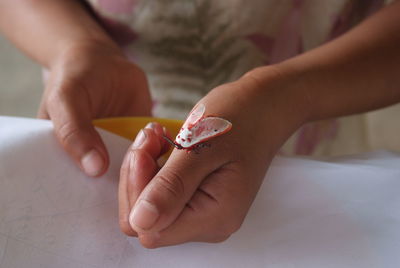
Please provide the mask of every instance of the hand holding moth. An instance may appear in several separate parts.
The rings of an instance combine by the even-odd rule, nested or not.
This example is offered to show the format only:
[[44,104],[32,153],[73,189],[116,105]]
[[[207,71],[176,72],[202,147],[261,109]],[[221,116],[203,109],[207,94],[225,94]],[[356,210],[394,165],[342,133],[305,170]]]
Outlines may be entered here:
[[[248,75],[237,81],[214,89],[200,101],[185,123],[179,137],[174,140],[178,148],[174,150],[165,165],[160,169],[157,165],[157,159],[166,149],[167,144],[161,126],[155,123],[140,132],[136,140],[128,152],[122,166],[119,191],[120,223],[122,230],[129,235],[137,235],[144,246],[151,248],[193,241],[214,242],[223,241],[239,229],[253,201],[272,158],[282,143],[300,123],[300,118],[297,114],[289,116],[294,107],[276,94],[280,86],[272,78],[266,84],[274,85],[275,89],[267,90]],[[201,125],[210,125],[202,121],[208,118],[218,118],[216,122],[228,122],[211,129],[221,131],[222,135],[215,136],[206,131],[196,143],[186,144],[189,130],[192,134],[191,139],[199,138],[194,131]],[[198,154],[186,150],[205,142],[208,146],[200,149]],[[196,115],[204,106],[204,112]],[[232,129],[227,131],[232,123]]]

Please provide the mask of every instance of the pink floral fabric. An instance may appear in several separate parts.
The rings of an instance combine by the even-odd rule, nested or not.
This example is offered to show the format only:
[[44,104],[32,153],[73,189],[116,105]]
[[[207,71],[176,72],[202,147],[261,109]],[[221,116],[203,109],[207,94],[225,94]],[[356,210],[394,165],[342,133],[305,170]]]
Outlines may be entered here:
[[[147,72],[155,101],[155,116],[184,118],[193,105],[209,90],[218,84],[234,80],[250,69],[258,66],[277,63],[331,40],[342,34],[366,17],[384,5],[384,0],[329,0],[316,2],[312,0],[274,0],[232,1],[188,0],[184,2],[176,0],[167,1],[113,0],[87,0],[103,27],[124,50],[130,58],[135,60]],[[290,146],[284,147],[283,152],[288,153],[311,155],[316,153],[320,147],[336,139],[341,127],[341,120],[335,119],[310,124],[303,127],[296,133]]]

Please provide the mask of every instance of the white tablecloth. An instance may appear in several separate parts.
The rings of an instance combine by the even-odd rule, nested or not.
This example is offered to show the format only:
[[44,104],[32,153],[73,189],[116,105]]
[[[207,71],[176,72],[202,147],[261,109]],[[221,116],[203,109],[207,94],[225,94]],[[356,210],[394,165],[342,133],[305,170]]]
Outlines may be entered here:
[[105,132],[101,133],[110,152],[111,166],[108,173],[100,179],[89,178],[82,174],[59,146],[53,135],[51,123],[47,121],[7,117],[0,117],[0,268],[38,267],[177,267],[339,267],[400,267],[400,155],[387,152],[378,152],[365,155],[319,161],[297,158],[276,158],[241,229],[223,244],[192,243],[153,250],[144,249],[134,238],[127,238],[119,230],[117,216],[117,195],[118,173],[122,158],[129,144],[127,140]]

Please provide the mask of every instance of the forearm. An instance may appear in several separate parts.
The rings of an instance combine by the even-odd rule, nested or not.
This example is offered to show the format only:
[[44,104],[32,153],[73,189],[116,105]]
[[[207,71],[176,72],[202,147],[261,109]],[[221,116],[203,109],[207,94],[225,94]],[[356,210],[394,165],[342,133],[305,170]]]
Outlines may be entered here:
[[[279,64],[275,66],[290,83],[285,93],[285,101],[305,113],[305,121],[310,121],[362,112],[386,106],[400,101],[400,2],[396,2],[371,17],[344,35],[320,47]],[[262,67],[255,75],[259,80],[264,81]],[[265,68],[265,76],[267,76],[269,66]]]
[[2,0],[0,3],[0,30],[18,47],[35,60],[44,66],[48,67],[70,47],[79,43],[100,42],[111,46],[116,46],[113,42],[84,8],[77,0],[70,0],[66,1],[60,0]]

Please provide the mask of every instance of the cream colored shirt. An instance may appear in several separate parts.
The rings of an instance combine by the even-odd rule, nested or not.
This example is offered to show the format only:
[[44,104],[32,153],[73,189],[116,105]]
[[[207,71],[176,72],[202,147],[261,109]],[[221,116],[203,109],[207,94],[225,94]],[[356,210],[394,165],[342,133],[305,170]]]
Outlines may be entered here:
[[[145,70],[148,76],[152,95],[154,100],[154,116],[184,119],[196,102],[215,86],[237,79],[246,72],[258,66],[276,63],[318,46],[340,35],[386,4],[384,0],[233,0],[226,1],[194,0],[88,0],[104,27],[121,46],[129,57]],[[365,151],[371,149],[372,121],[370,116],[360,115],[342,119],[328,120],[307,125],[300,129],[285,145],[282,152],[290,154],[324,155]]]

